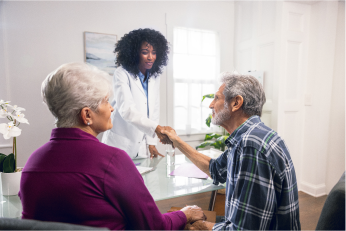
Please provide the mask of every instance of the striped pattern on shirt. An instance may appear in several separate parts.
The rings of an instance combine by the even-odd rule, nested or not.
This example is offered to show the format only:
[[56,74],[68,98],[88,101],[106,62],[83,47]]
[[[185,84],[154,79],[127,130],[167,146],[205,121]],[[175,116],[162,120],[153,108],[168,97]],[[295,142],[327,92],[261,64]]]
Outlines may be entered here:
[[215,184],[226,182],[225,222],[218,223],[214,225],[213,230],[276,230],[280,229],[289,230],[300,230],[298,191],[296,177],[294,167],[287,147],[284,141],[279,137],[277,133],[262,123],[258,116],[252,116],[234,131],[224,143],[229,147],[220,157],[211,160],[209,166],[210,172]]

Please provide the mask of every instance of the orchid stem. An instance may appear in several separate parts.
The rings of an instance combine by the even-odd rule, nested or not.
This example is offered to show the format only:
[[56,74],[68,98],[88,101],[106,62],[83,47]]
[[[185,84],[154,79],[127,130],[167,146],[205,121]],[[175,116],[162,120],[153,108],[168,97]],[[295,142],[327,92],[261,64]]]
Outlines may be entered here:
[[16,137],[14,137],[15,143],[15,155],[14,153],[15,157],[15,167],[14,171],[16,171],[17,167],[17,154],[16,141]]
[[[16,141],[16,137],[14,137],[13,140],[13,145],[14,157],[15,165],[14,172],[16,171],[17,167],[17,154]],[[16,125],[16,120],[14,120],[14,125]]]

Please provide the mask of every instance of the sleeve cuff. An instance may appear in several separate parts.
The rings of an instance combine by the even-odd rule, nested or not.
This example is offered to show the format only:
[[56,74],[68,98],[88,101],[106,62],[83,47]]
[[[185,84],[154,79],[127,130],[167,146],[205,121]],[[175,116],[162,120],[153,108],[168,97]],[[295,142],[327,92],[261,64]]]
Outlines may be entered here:
[[215,160],[216,159],[211,159],[209,163],[209,170],[212,180],[213,178],[213,183],[214,185],[218,185],[219,183],[219,181],[218,181],[216,176],[215,175],[213,171],[213,167]]
[[152,137],[147,136],[147,145],[155,145],[156,147],[157,143],[157,139],[155,135],[155,138],[150,138]]
[[159,124],[157,122],[150,120],[151,121],[152,133],[153,134],[148,134],[148,138],[150,139],[150,138],[154,139],[156,135],[155,131],[157,127]]
[[219,222],[221,223],[217,223],[213,226],[212,230],[214,231],[217,231],[222,229],[222,227],[224,227],[225,222]]

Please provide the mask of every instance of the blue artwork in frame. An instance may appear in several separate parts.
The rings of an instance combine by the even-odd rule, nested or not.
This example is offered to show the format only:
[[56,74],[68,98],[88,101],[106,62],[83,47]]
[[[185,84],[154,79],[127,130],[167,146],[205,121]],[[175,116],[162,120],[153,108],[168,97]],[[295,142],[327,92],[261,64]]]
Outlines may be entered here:
[[117,35],[99,33],[89,32],[84,32],[84,60],[85,62],[97,67],[101,70],[105,71],[112,76],[116,68],[115,61],[115,54],[113,53],[117,39]]

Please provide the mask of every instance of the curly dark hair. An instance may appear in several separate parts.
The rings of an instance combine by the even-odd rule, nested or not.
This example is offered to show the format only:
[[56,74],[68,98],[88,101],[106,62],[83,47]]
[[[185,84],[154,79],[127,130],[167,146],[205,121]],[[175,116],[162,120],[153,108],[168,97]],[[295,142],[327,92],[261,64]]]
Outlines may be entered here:
[[126,69],[130,73],[136,75],[138,74],[139,70],[138,66],[139,62],[139,53],[141,46],[143,42],[148,42],[156,51],[156,60],[151,68],[149,78],[152,76],[156,77],[162,73],[162,67],[167,65],[168,61],[168,54],[169,50],[168,43],[165,37],[159,32],[152,29],[145,28],[147,29],[142,29],[134,30],[125,35],[116,43],[116,47],[114,51],[116,55],[116,65],[121,66]]

